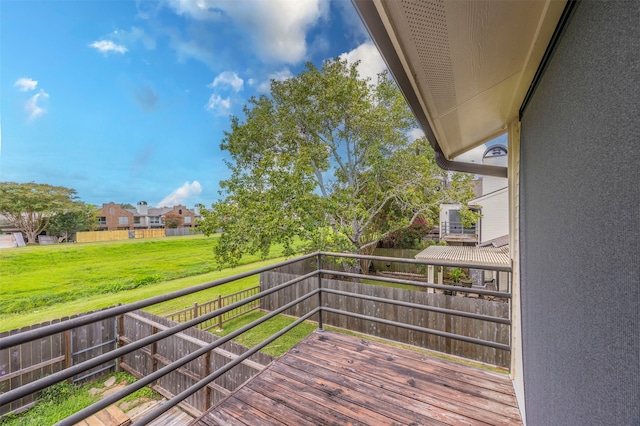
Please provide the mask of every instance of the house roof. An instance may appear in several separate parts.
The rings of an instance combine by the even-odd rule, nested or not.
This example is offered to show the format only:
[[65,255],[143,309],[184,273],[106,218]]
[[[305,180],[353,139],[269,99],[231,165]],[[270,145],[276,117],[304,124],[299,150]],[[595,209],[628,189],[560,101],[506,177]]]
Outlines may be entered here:
[[481,248],[486,247],[495,247],[497,248],[507,246],[509,243],[509,235],[504,235],[490,240],[488,240],[483,243],[477,245],[477,247]]
[[173,211],[173,208],[166,207],[158,208],[151,207],[147,209],[147,214],[142,214],[138,212],[136,208],[128,209],[123,209],[131,213],[136,217],[157,216],[161,216],[170,212]]
[[438,145],[446,158],[450,159],[505,132],[507,124],[516,119],[564,9],[567,1],[543,0],[502,1],[484,0],[465,0],[451,1],[431,0],[353,0],[358,12],[415,114],[429,141]]
[[499,189],[480,196],[476,198],[469,200],[468,203],[471,207],[474,203],[480,203],[507,191],[508,191],[508,187],[504,187]]
[[416,255],[415,258],[419,260],[434,261],[435,263],[442,262],[457,262],[467,264],[474,264],[486,266],[507,267],[511,267],[511,263],[508,245],[499,247],[481,247],[483,248],[468,246],[431,246]]

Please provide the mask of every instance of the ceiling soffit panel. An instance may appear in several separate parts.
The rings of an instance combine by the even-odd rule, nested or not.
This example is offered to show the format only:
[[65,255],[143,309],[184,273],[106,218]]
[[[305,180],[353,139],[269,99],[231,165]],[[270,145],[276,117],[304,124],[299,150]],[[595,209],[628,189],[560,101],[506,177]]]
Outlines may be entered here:
[[505,131],[507,123],[515,118],[566,2],[534,0],[511,1],[491,0],[375,0],[376,7],[402,60],[404,69],[391,69],[392,73],[405,72],[420,100],[420,105],[412,105],[413,109],[424,109],[439,144],[447,158],[452,158],[480,144]]

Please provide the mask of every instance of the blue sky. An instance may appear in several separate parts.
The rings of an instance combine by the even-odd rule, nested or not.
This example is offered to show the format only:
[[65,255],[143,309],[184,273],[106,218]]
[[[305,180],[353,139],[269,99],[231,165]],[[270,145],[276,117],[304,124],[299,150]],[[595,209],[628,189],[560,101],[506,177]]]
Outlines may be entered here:
[[4,0],[0,2],[0,137],[0,181],[34,182],[73,187],[83,201],[99,205],[111,201],[134,204],[144,200],[152,206],[201,203],[208,206],[219,197],[219,181],[229,176],[219,147],[231,115],[241,115],[243,105],[253,95],[268,93],[269,79],[284,79],[299,72],[308,60],[319,66],[324,59],[345,55],[349,61],[361,59],[360,73],[371,77],[385,68],[349,0],[268,0],[55,1]]

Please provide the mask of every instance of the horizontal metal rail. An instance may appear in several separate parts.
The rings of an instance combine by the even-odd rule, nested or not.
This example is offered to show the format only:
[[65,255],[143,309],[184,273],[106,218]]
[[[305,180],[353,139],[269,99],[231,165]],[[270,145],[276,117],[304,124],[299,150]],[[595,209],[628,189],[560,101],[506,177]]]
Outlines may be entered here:
[[78,374],[89,369],[110,361],[115,358],[120,357],[164,338],[172,335],[229,311],[250,302],[299,282],[317,275],[317,270],[310,273],[288,281],[284,283],[246,299],[232,304],[202,316],[180,324],[127,345],[78,364],[25,385],[0,395],[0,405],[4,405]]
[[489,270],[505,272],[511,272],[512,270],[511,266],[488,265],[484,264],[468,263],[458,262],[425,260],[402,258],[389,257],[366,255],[348,253],[320,252],[320,256],[336,257],[347,258],[364,259],[382,261],[421,265],[426,265],[450,267],[468,268],[485,270]]
[[274,269],[317,256],[317,252],[300,257],[231,276],[212,281],[195,286],[136,302],[107,309],[80,317],[36,329],[5,337],[0,339],[0,350],[45,337],[74,328],[99,321],[170,300],[214,287]]
[[399,327],[415,331],[424,332],[430,334],[476,344],[507,351],[511,351],[511,345],[494,342],[484,340],[441,331],[398,322],[369,316],[331,308],[321,307],[322,311],[338,314],[375,322],[387,325]]
[[378,302],[411,308],[438,313],[454,315],[462,317],[509,325],[511,325],[511,321],[509,318],[505,318],[490,316],[468,312],[460,311],[453,309],[449,309],[436,307],[420,304],[373,296],[366,295],[331,289],[323,288],[321,292],[357,298],[363,300]]
[[375,275],[367,275],[322,269],[318,272],[322,274],[338,275],[346,277],[364,279],[390,283],[410,285],[419,287],[455,291],[492,296],[506,298],[511,298],[511,293],[480,289],[476,288],[459,286],[445,285],[426,283],[418,281],[400,279]]
[[[152,382],[184,365],[217,348],[223,344],[237,337],[245,332],[283,312],[319,292],[318,288],[287,304],[276,310],[225,336],[218,339],[214,342],[199,349],[186,356],[181,358],[142,378],[131,384],[119,391],[64,419],[56,424],[62,426],[73,425],[87,417],[103,409]],[[246,352],[226,365],[233,363],[234,366],[245,360],[256,351],[252,351],[248,356]]]
[[[236,359],[226,364],[222,367],[201,380],[174,397],[159,407],[135,422],[135,425],[146,425],[194,393],[203,388],[216,379],[240,363],[245,359],[254,354],[267,345],[283,335],[320,311],[320,308],[315,308],[292,323],[249,350]],[[307,297],[313,294],[308,292]]]
[[[322,293],[331,294],[433,312],[510,325],[511,319],[454,310],[325,288],[321,285],[322,276],[327,274],[428,288],[454,291],[506,298],[511,298],[511,293],[448,285],[443,285],[390,277],[366,275],[320,268],[320,261],[316,270],[290,280],[259,293],[128,344],[124,346],[0,395],[0,405],[5,405],[59,382],[84,372],[82,379],[100,372],[86,373],[91,369],[99,366],[156,342],[219,316],[300,282],[315,277],[319,279],[317,288],[241,328],[169,364],[115,393],[61,421],[59,425],[72,425],[112,404],[160,378],[226,343],[256,326],[280,314],[313,296],[318,296],[320,302]],[[376,260],[409,264],[469,268],[510,272],[512,267],[504,266],[425,261],[421,260],[342,253],[318,252],[311,254],[159,296],[93,313],[88,315],[10,336],[0,339],[0,350],[109,318],[114,318],[139,309],[282,267],[290,264],[315,258],[327,257]],[[137,421],[135,425],[143,425],[148,423],[244,361],[264,347],[312,316],[318,314],[320,322],[323,311],[406,329],[507,351],[511,350],[510,345],[480,339],[322,306],[317,307],[246,352],[172,398],[160,407],[150,412]],[[111,341],[74,353],[79,354],[114,342]]]
[[111,339],[113,340],[106,341],[88,348],[83,349],[76,352],[72,352],[72,356],[81,354],[107,345],[115,343],[118,339]]
[[116,363],[115,362],[102,368],[91,372],[84,375],[78,378],[73,379],[73,383],[75,383],[97,374],[103,371],[111,369],[116,367]]

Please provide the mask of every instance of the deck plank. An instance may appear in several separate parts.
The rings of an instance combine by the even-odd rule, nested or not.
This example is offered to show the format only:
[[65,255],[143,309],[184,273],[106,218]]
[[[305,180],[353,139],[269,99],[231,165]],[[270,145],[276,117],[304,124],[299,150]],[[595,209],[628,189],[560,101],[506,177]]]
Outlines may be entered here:
[[359,425],[479,425],[483,424],[506,425],[522,425],[509,376],[433,357],[420,353],[334,332],[325,331],[312,334],[270,365],[251,380],[191,424],[207,426],[218,425],[284,425],[288,424]]
[[341,362],[348,362],[351,368],[357,370],[379,370],[391,381],[395,381],[399,378],[406,378],[407,385],[439,394],[451,399],[481,408],[489,406],[491,410],[504,415],[514,414],[519,418],[519,414],[514,402],[515,398],[465,381],[458,381],[448,377],[435,375],[428,371],[423,371],[425,362],[403,363],[401,357],[384,357],[361,351],[355,351],[347,352],[319,341],[314,341],[313,346],[309,345],[302,346],[299,354],[292,355],[313,358],[320,358],[328,363],[334,363],[338,369]]

